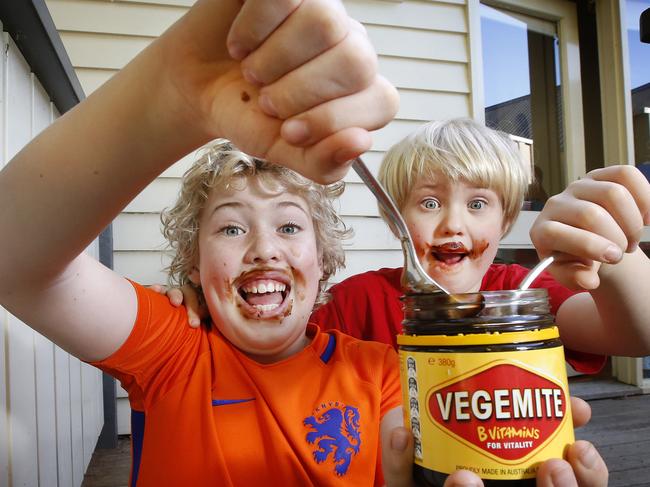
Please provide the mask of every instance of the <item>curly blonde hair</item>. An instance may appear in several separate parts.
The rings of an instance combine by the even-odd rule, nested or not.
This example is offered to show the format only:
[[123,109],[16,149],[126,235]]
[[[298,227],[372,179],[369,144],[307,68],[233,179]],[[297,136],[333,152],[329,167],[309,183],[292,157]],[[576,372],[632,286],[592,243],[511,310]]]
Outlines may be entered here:
[[226,139],[219,139],[202,148],[196,161],[184,174],[179,196],[174,206],[163,211],[161,217],[163,232],[173,253],[171,264],[167,268],[169,284],[173,286],[192,285],[189,276],[198,259],[198,236],[201,213],[212,190],[226,189],[249,178],[254,178],[265,189],[276,192],[286,191],[303,198],[307,203],[311,213],[318,251],[321,258],[323,274],[319,284],[319,294],[314,305],[326,303],[329,297],[326,291],[328,279],[339,269],[344,267],[345,257],[342,243],[351,233],[333,207],[333,199],[339,197],[344,189],[344,182],[327,185],[320,185],[287,168],[252,157],[242,152]]

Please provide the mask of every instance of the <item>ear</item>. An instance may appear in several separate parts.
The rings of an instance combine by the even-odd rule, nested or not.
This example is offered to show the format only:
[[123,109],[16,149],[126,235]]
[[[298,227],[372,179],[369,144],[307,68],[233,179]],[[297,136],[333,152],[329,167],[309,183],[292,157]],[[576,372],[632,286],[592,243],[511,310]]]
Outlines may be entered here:
[[194,266],[188,276],[190,280],[195,286],[199,286],[201,285],[200,276],[200,272],[197,266]]

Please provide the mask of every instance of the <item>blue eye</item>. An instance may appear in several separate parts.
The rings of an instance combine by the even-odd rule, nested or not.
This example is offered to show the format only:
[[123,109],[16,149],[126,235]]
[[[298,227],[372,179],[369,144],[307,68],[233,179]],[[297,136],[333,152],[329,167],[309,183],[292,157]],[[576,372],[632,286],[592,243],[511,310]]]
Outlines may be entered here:
[[244,233],[244,231],[242,228],[235,226],[231,225],[225,227],[220,230],[220,232],[224,234],[225,236],[232,237],[238,236]]
[[294,223],[288,223],[286,224],[281,226],[278,231],[283,234],[289,235],[293,235],[297,233],[301,230],[300,226]]
[[440,207],[440,205],[438,201],[434,199],[427,199],[422,202],[422,206],[423,206],[427,209],[436,209]]
[[481,200],[473,200],[469,202],[468,207],[469,208],[473,210],[478,210],[482,209],[486,206],[486,202]]

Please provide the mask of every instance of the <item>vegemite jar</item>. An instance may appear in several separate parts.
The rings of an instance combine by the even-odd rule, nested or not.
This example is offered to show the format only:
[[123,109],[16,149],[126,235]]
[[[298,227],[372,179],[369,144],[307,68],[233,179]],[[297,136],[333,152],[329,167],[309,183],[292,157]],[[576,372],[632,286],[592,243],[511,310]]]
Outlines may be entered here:
[[564,457],[565,448],[574,441],[563,347],[549,308],[546,289],[528,289],[448,295],[441,293],[407,295],[403,297],[405,316],[402,335],[398,336],[405,423],[413,432],[415,451],[414,476],[421,485],[442,486],[447,476],[458,469],[470,470],[481,478],[486,486],[534,485],[538,466],[547,459]]

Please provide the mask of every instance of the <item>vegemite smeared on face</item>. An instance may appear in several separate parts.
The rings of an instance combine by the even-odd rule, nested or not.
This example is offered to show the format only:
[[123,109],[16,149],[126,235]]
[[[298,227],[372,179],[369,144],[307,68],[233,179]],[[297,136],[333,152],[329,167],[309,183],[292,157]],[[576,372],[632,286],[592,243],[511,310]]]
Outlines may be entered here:
[[477,300],[474,294],[445,295],[441,293],[403,296],[405,314],[403,335],[398,336],[405,421],[413,433],[415,450],[414,476],[421,485],[442,486],[447,476],[459,469],[472,471],[481,478],[486,486],[535,485],[537,470],[544,461],[553,458],[562,458],[565,450],[574,440],[563,348],[548,305],[547,291],[543,289],[483,292],[484,305],[475,315],[465,316],[455,312],[453,308]]

